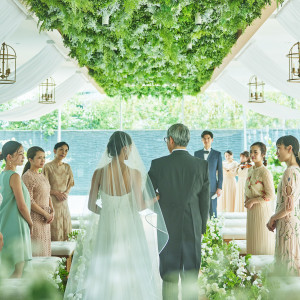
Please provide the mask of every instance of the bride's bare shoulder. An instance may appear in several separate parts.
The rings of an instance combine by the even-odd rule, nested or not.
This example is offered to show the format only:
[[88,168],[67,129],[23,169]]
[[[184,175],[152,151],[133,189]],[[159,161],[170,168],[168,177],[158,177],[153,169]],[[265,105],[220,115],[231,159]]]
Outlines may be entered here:
[[99,178],[101,178],[103,176],[104,168],[99,168],[95,170],[93,176],[94,179]]
[[139,170],[131,168],[128,167],[130,173],[131,173],[133,177],[137,179],[141,178],[141,172]]

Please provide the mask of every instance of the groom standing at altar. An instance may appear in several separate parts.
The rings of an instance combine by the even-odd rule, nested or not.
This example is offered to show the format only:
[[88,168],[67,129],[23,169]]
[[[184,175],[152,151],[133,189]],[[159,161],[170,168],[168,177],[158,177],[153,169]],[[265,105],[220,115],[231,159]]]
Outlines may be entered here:
[[165,221],[169,235],[169,240],[166,246],[160,254],[160,273],[163,280],[163,300],[173,300],[178,299],[178,283],[180,275],[182,287],[182,300],[198,300],[197,281],[201,259],[201,235],[205,233],[209,212],[209,199],[210,191],[209,187],[208,166],[207,162],[194,157],[187,152],[186,148],[190,139],[190,133],[188,128],[182,124],[174,124],[168,130],[165,139],[170,155],[153,160],[151,166],[149,173],[154,189],[159,196],[159,202]]
[[194,153],[194,156],[204,160],[208,161],[209,172],[210,190],[210,217],[214,216],[217,217],[217,198],[221,196],[223,179],[223,174],[222,159],[221,152],[215,150],[211,148],[213,140],[213,133],[206,130],[202,132],[201,136],[204,148]]

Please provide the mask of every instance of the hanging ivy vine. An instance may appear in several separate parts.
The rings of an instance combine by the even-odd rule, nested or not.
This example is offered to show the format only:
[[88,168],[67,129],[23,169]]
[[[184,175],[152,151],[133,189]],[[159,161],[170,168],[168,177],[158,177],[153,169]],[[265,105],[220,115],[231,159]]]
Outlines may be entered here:
[[[197,94],[205,83],[210,80],[213,70],[222,63],[223,58],[229,53],[237,38],[237,32],[244,29],[255,19],[260,17],[262,9],[272,1],[268,0],[245,0],[241,1],[221,0],[126,0],[24,0],[39,19],[42,30],[58,29],[63,37],[65,45],[70,48],[70,56],[77,59],[80,65],[88,67],[91,75],[110,97],[120,95],[126,98],[134,95],[141,96],[146,95],[168,97]],[[198,11],[201,15],[203,24],[195,25],[195,16]],[[102,25],[102,17],[109,15],[109,26]]]

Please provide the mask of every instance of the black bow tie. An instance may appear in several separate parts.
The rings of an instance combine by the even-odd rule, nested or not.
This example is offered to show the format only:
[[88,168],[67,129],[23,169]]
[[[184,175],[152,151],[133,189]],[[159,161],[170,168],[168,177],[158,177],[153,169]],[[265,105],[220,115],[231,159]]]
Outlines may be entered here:
[[204,154],[209,154],[209,151],[204,151]]

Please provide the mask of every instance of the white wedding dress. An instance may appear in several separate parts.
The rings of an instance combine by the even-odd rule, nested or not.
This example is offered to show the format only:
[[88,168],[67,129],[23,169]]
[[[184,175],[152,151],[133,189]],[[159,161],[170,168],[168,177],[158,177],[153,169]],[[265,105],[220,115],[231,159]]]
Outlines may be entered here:
[[[168,237],[164,221],[158,203],[153,201],[155,194],[146,172],[141,167],[137,168],[137,159],[140,159],[135,148],[131,149],[131,155],[126,161],[125,171],[129,174],[124,177],[124,165],[120,164],[115,168],[116,161],[106,157],[100,164],[100,168],[95,171],[92,182],[90,197],[89,209],[97,214],[89,215],[87,227],[78,240],[65,293],[65,299],[108,300],[161,300],[161,283],[159,272],[158,254],[166,244]],[[127,191],[117,191],[120,185],[120,180],[125,178],[127,185]],[[103,182],[103,178],[110,179],[109,184]],[[117,174],[120,166],[123,167],[123,171]],[[113,188],[111,181],[113,177],[115,182]],[[143,175],[137,179],[136,174]],[[157,244],[157,233],[160,237]]]
[[[161,299],[161,294],[158,277],[153,278],[155,272],[158,276],[158,262],[154,260],[150,255],[141,218],[138,212],[132,209],[132,193],[121,196],[110,196],[101,191],[102,206],[101,217],[99,221],[96,246],[94,255],[95,259],[90,271],[89,278],[87,285],[89,287],[85,298],[90,300],[95,299],[105,299],[117,300],[125,299],[148,300]],[[101,266],[101,268],[94,268],[93,265]],[[101,256],[96,254],[101,252]]]

